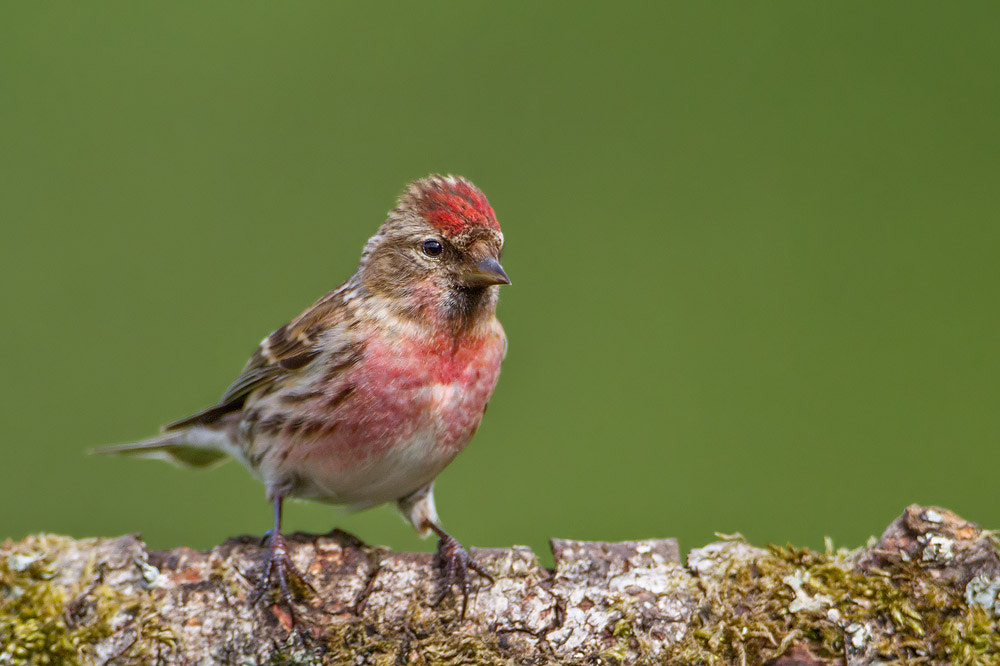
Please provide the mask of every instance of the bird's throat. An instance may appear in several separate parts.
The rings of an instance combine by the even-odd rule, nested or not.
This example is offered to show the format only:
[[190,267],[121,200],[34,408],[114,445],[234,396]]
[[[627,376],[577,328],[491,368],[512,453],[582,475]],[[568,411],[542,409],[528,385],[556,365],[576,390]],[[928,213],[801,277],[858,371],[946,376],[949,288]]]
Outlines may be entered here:
[[435,285],[422,284],[405,296],[388,299],[396,316],[432,334],[448,332],[457,337],[475,333],[477,329],[490,323],[495,317],[498,293],[498,286],[476,287],[454,287],[442,288]]

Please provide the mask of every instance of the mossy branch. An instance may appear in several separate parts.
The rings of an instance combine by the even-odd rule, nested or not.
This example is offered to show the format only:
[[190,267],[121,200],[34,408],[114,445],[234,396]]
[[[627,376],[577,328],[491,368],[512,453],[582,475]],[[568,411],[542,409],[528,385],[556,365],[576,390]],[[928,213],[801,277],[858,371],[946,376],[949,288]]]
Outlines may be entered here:
[[613,543],[554,540],[555,569],[542,568],[529,548],[479,549],[473,554],[497,579],[472,596],[464,620],[450,597],[436,609],[429,604],[437,579],[433,555],[395,552],[365,545],[344,532],[290,537],[291,556],[317,589],[296,608],[297,626],[284,605],[249,601],[266,553],[252,537],[234,538],[206,553],[184,548],[150,553],[138,536],[78,540],[42,534],[0,547],[0,664],[547,664],[874,664],[878,662],[992,664],[1000,662],[1000,560],[992,534],[944,509],[912,505],[889,526],[881,539],[855,551],[818,552],[790,547],[757,548],[736,537],[693,550],[683,566],[673,539]]

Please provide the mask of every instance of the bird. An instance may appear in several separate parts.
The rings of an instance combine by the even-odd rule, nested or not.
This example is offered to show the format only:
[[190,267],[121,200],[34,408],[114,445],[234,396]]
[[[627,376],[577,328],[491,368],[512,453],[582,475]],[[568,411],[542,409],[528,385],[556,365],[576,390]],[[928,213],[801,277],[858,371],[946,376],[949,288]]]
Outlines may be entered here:
[[463,617],[474,571],[492,581],[490,574],[440,524],[433,493],[435,479],[467,445],[479,426],[495,388],[507,349],[507,338],[496,316],[499,287],[511,283],[500,262],[504,239],[495,213],[481,189],[462,176],[433,174],[408,184],[376,233],[365,244],[355,274],[290,321],[265,337],[216,405],[162,427],[160,435],[147,440],[101,448],[95,452],[159,458],[192,467],[205,467],[231,457],[263,483],[273,510],[273,528],[268,532],[269,550],[259,592],[278,587],[291,608],[292,582],[312,588],[292,563],[281,527],[284,499],[303,498],[361,510],[392,501],[421,538],[436,534],[442,586],[434,601],[435,607],[456,585],[461,592]]

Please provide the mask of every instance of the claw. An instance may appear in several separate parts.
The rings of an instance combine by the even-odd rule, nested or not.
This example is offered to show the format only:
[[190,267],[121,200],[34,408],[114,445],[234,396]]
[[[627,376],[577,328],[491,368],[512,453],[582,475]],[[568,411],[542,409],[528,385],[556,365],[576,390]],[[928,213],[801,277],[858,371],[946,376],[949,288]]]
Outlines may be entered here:
[[442,583],[441,588],[431,605],[437,607],[456,584],[461,591],[462,599],[460,618],[464,620],[472,584],[469,573],[470,569],[484,577],[492,584],[496,581],[483,567],[474,561],[462,545],[455,539],[442,531],[439,541],[438,554],[442,571]]
[[[312,595],[316,595],[316,590],[294,565],[288,553],[288,547],[284,537],[279,533],[273,533],[264,536],[270,540],[270,552],[262,575],[251,597],[251,602],[254,606],[263,598],[264,594],[273,589],[276,581],[279,593],[279,603],[283,603],[288,610],[293,627],[298,627],[298,618],[295,609],[295,593],[302,589],[308,590]],[[297,586],[300,590],[293,589]]]

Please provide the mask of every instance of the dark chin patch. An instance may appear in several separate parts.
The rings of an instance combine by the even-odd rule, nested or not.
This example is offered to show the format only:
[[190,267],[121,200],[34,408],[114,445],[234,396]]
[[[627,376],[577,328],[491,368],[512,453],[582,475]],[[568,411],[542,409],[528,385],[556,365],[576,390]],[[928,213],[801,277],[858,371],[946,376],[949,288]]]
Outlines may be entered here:
[[488,286],[456,286],[451,291],[448,306],[449,316],[465,325],[472,323],[488,306],[491,300]]

